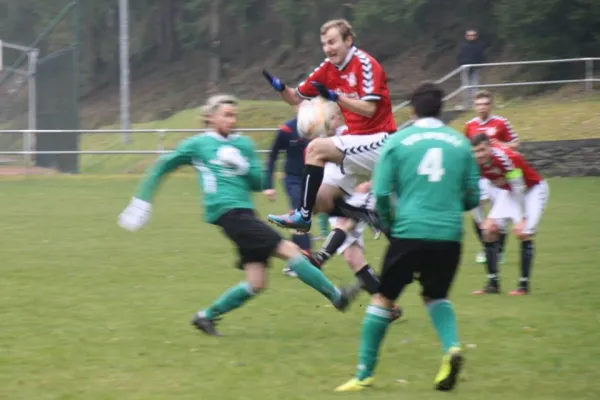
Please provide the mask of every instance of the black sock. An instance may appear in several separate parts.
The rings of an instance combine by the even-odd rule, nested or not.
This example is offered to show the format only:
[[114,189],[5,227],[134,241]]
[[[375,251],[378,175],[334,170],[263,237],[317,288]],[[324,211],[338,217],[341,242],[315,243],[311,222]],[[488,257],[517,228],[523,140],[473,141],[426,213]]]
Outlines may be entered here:
[[498,270],[497,266],[498,256],[498,249],[497,242],[493,242],[491,243],[485,243],[485,250],[487,261],[487,267],[488,277],[490,284],[498,285]]
[[504,253],[506,238],[507,237],[506,233],[501,233],[499,234],[498,245],[499,245],[498,250],[499,254],[503,254]]
[[483,235],[482,231],[477,223],[478,222],[473,221],[474,227],[479,240],[484,246],[485,244],[483,241]]
[[302,193],[302,204],[300,209],[303,219],[310,220],[312,215],[312,211],[315,205],[318,191],[322,183],[324,172],[324,167],[306,164],[304,169]]
[[362,288],[370,294],[373,295],[379,292],[380,281],[378,277],[368,264],[363,267],[357,272],[355,274],[360,283]]
[[330,232],[327,237],[321,248],[318,252],[324,262],[331,258],[342,245],[346,239],[347,235],[341,228],[336,228]]
[[532,262],[534,255],[534,248],[533,241],[529,240],[521,242],[521,272],[520,287],[528,287],[528,284],[531,270]]
[[359,207],[352,205],[348,203],[342,198],[338,198],[334,200],[333,209],[329,212],[330,216],[340,216],[348,218],[356,221],[360,221],[365,222],[369,225],[376,228],[380,228],[379,219],[376,212],[368,209],[365,207]]

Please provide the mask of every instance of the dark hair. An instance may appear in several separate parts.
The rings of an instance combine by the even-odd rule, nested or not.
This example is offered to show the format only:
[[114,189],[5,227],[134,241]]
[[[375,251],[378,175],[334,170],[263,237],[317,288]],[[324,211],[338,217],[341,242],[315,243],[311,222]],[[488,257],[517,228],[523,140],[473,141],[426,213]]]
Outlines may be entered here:
[[473,146],[477,146],[483,143],[490,143],[490,140],[487,134],[485,133],[481,133],[479,134],[478,134],[471,139],[471,145]]
[[418,118],[433,117],[439,117],[442,111],[444,92],[438,85],[431,81],[427,81],[421,83],[413,92],[410,98],[410,102],[414,109]]

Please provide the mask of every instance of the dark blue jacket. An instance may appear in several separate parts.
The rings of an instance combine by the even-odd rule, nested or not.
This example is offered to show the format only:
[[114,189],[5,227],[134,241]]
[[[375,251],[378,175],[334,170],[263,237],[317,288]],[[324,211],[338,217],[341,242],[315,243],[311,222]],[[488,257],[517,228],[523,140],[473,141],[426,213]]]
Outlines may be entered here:
[[457,57],[457,61],[459,65],[472,64],[480,64],[485,62],[485,50],[483,44],[477,40],[473,41],[466,40],[462,42],[460,48],[459,53]]
[[267,165],[266,185],[265,187],[269,189],[273,187],[273,179],[274,168],[280,151],[285,150],[287,154],[285,166],[285,174],[288,176],[302,176],[304,167],[304,151],[308,143],[306,139],[301,138],[298,134],[297,129],[297,119],[295,118],[281,125],[272,146]]

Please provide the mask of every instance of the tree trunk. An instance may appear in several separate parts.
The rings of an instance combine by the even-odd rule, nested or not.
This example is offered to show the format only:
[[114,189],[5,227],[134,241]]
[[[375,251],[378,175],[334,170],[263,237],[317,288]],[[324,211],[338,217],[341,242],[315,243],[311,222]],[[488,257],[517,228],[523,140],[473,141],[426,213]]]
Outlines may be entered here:
[[159,0],[159,14],[158,18],[159,22],[159,27],[158,31],[159,39],[158,43],[159,47],[159,56],[162,61],[170,61],[174,59],[176,54],[175,43],[174,23],[175,11],[175,0]]
[[209,68],[209,92],[218,92],[221,75],[220,39],[220,0],[212,0],[210,10],[210,28],[209,30],[211,42],[211,54]]

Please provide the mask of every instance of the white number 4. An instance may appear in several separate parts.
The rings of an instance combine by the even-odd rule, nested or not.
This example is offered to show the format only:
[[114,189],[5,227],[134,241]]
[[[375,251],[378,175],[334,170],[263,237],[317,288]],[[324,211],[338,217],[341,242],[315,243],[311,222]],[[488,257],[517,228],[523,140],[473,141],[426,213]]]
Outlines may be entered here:
[[428,175],[428,182],[437,182],[441,181],[442,177],[445,173],[445,169],[443,167],[443,154],[441,148],[429,148],[423,157],[418,167],[417,175]]

